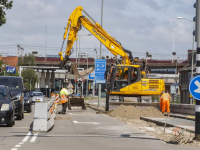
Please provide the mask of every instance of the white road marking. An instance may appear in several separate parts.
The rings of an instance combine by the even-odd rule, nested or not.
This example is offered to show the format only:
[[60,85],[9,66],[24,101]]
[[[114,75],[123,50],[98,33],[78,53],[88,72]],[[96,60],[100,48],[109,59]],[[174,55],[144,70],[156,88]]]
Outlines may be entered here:
[[21,145],[15,145],[15,147],[21,147]]
[[21,145],[25,143],[21,142],[19,143],[17,143]]
[[38,134],[34,134],[34,135],[31,140],[30,142],[35,142],[36,138],[37,138]]
[[87,115],[85,114],[75,114],[69,113],[69,115]]
[[99,124],[101,123],[93,122],[82,122],[74,121],[72,122],[76,123],[89,124]]
[[26,136],[22,141],[22,142],[26,142],[29,138],[31,134],[31,132],[29,132]]
[[17,148],[13,148],[10,150],[17,150]]

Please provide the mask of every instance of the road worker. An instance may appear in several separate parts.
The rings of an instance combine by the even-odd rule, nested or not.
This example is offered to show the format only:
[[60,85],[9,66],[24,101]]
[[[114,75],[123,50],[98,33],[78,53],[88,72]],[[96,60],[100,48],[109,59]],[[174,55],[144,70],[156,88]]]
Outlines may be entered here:
[[164,113],[167,107],[167,113],[169,118],[170,110],[170,102],[171,98],[169,94],[170,93],[165,93],[165,91],[163,91],[161,96],[160,99],[160,107],[162,111],[162,113]]
[[62,114],[66,114],[66,111],[68,99],[67,96],[71,93],[69,92],[68,91],[66,88],[63,88],[60,92],[60,100],[62,104]]

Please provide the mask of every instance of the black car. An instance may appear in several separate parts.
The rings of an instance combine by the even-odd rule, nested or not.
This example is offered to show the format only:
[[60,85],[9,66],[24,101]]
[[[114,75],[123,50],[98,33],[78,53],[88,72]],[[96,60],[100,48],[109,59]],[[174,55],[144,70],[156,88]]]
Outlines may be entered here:
[[8,86],[9,89],[11,93],[12,97],[14,97],[15,101],[14,99],[15,109],[15,115],[16,115],[18,120],[22,120],[24,117],[24,92],[27,92],[27,90],[23,88],[23,81],[21,77],[11,76],[0,76],[0,83],[1,85],[5,85]]
[[12,127],[15,123],[15,110],[14,99],[16,98],[12,98],[12,96],[10,92],[8,87],[3,85],[0,85],[0,124],[6,124],[10,127]]
[[24,110],[28,112],[29,113],[33,112],[32,111],[32,100],[30,95],[28,94],[30,93],[24,93]]

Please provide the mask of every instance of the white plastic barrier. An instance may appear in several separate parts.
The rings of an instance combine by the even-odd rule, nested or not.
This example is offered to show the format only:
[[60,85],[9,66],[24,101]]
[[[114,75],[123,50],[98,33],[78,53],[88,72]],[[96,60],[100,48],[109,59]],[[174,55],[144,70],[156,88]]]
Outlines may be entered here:
[[56,116],[56,110],[55,103],[55,99],[51,99],[40,103],[35,103],[34,122],[33,120],[33,132],[47,132],[51,129],[53,128],[54,124],[54,120]]

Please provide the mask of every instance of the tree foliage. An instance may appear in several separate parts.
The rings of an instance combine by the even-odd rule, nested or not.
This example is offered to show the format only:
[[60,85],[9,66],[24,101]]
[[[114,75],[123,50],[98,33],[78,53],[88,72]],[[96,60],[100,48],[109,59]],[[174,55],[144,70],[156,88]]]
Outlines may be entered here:
[[25,56],[22,56],[22,55],[18,57],[18,66],[34,66],[36,64],[35,57],[35,56],[29,53],[30,54],[25,54]]
[[34,87],[36,82],[38,82],[38,76],[36,72],[31,68],[26,68],[28,69],[23,69],[21,75],[22,77],[26,88],[30,91],[30,84],[31,86],[31,91],[33,91]]
[[5,8],[0,8],[0,26],[1,26],[6,23],[6,20],[5,16],[6,14],[4,10],[7,9],[11,9],[13,5],[12,6],[13,1],[4,0],[0,0],[0,4],[5,6]]

